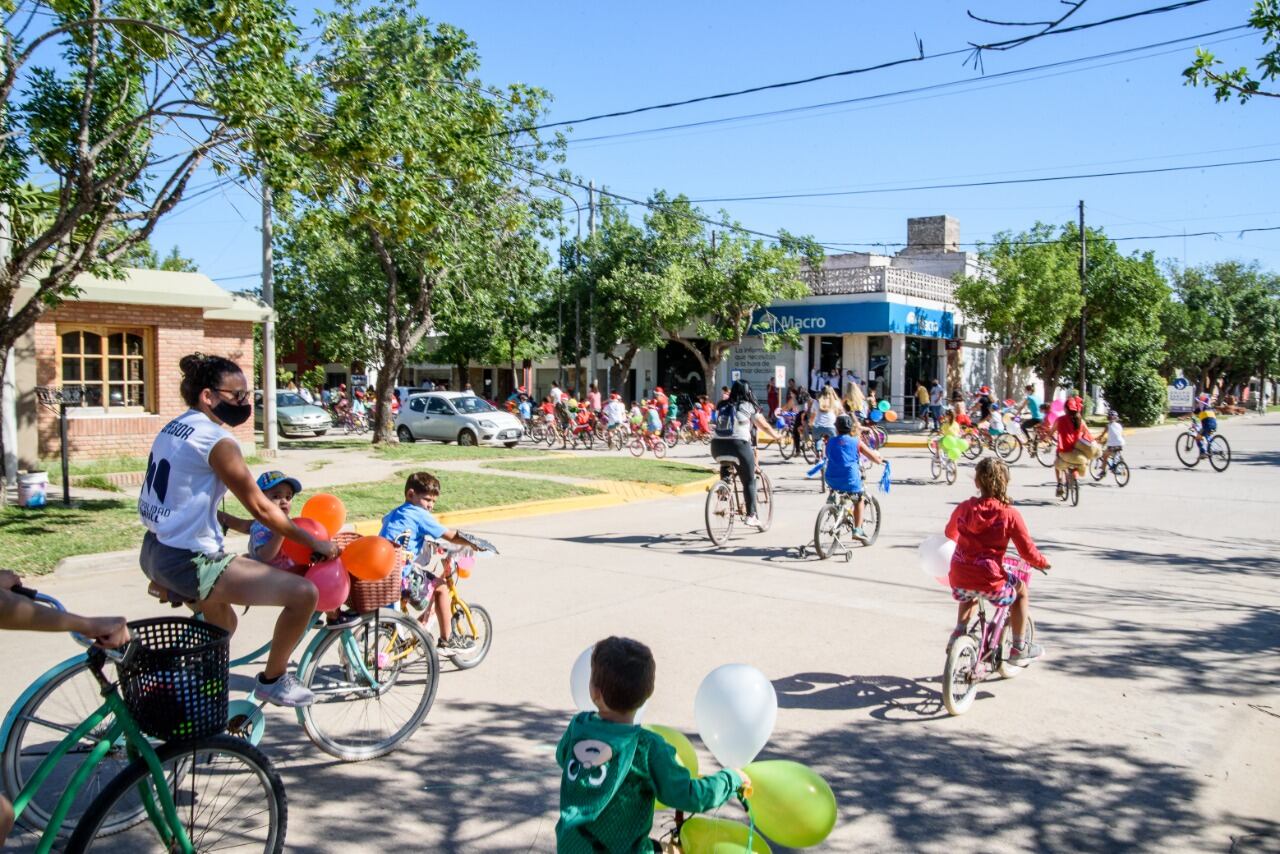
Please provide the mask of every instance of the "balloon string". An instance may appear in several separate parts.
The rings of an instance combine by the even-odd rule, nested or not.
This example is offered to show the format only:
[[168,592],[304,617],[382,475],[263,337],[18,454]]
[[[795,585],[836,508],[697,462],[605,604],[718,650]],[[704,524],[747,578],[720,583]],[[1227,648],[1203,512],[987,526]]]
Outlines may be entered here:
[[755,832],[754,813],[747,797],[742,797],[742,803],[747,812],[748,820],[748,833],[746,845],[746,850],[747,854],[751,854],[754,850],[753,843]]

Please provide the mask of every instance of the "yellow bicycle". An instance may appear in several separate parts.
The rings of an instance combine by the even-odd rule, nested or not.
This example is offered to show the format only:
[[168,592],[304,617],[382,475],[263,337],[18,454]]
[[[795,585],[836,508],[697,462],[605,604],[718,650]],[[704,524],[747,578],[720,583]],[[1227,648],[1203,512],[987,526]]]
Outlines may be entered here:
[[[414,561],[408,571],[410,593],[401,598],[401,611],[409,615],[418,610],[418,622],[425,628],[429,628],[435,616],[430,600],[430,591],[424,591],[423,585],[429,574],[435,578],[435,584],[444,584],[449,592],[451,636],[460,639],[458,646],[442,652],[458,669],[470,669],[479,665],[487,655],[492,641],[492,620],[486,609],[479,605],[466,602],[459,592],[459,580],[470,577],[473,558],[470,554],[442,552],[432,543],[427,544],[434,552],[426,565]],[[394,661],[414,654],[419,640],[405,634],[388,638],[387,649]],[[498,553],[493,545],[480,538],[460,533],[469,545],[465,551]]]

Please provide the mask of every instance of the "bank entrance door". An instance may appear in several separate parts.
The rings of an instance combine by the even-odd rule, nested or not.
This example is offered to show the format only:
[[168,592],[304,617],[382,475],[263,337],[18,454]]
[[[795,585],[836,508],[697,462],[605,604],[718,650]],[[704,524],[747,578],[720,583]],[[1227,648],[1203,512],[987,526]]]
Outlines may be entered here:
[[[815,369],[825,375],[829,375],[832,370],[842,371],[842,363],[843,340],[841,336],[810,336],[810,376]],[[837,391],[841,387],[837,383]]]
[[892,353],[890,335],[873,335],[868,337],[868,366],[867,391],[875,393],[877,400],[887,400],[891,390],[890,384],[891,380],[890,376]]
[[918,382],[923,382],[926,388],[930,388],[937,370],[937,339],[914,337],[907,337],[905,344],[905,374],[906,386],[904,391],[906,414],[917,418],[917,401],[915,395]]

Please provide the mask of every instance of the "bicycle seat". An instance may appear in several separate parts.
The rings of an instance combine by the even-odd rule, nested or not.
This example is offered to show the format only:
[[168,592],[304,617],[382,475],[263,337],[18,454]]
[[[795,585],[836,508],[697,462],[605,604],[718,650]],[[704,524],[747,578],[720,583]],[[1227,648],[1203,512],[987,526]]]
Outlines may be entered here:
[[726,465],[731,465],[736,467],[740,463],[738,457],[730,455],[719,455],[714,458],[719,463]]
[[147,593],[161,602],[169,604],[172,608],[178,608],[184,605],[194,604],[198,600],[184,598],[179,594],[151,580],[148,586]]

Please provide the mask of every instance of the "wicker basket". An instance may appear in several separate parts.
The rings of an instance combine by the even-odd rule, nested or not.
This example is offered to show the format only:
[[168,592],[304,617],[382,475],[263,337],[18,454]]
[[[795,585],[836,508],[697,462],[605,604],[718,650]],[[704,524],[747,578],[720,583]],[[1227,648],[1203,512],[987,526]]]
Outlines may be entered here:
[[370,612],[399,602],[401,591],[401,576],[407,553],[397,549],[397,561],[394,569],[383,579],[376,581],[363,581],[352,575],[349,594],[346,603],[349,608],[358,613]]

